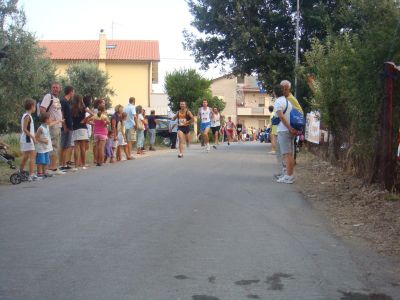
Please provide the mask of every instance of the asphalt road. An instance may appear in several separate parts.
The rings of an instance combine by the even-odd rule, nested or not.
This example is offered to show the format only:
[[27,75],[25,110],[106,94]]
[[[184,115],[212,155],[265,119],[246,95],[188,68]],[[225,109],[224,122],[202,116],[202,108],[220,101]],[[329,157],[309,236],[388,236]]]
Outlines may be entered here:
[[183,159],[178,159],[175,152],[158,152],[154,156],[79,172],[37,182],[0,187],[0,299],[117,299],[160,300],[313,299],[400,299],[400,282],[396,279],[399,263],[393,259],[383,258],[362,246],[345,242],[334,236],[324,220],[300,195],[296,186],[275,183],[272,178],[277,166],[274,156],[267,155],[268,145],[250,144],[225,146],[208,154],[193,145]]

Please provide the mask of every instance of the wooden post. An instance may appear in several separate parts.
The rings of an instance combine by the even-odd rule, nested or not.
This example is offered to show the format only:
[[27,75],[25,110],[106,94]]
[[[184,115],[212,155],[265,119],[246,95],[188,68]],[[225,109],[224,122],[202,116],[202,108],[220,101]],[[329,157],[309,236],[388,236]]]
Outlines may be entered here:
[[385,94],[383,106],[383,120],[381,130],[381,142],[380,169],[379,176],[380,182],[384,184],[387,189],[391,189],[393,185],[394,175],[394,168],[393,141],[393,80],[396,69],[394,64],[390,62],[385,62],[384,67],[385,82],[384,84]]

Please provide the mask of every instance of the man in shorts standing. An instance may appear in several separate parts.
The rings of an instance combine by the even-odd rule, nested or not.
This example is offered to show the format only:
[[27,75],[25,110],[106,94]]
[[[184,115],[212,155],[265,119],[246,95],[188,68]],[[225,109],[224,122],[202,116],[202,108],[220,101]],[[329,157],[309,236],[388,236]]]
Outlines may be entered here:
[[60,155],[59,158],[60,170],[70,169],[71,167],[67,165],[66,160],[67,162],[67,153],[72,150],[71,141],[72,143],[72,131],[73,133],[72,124],[71,105],[71,100],[74,96],[75,92],[73,86],[66,86],[64,89],[64,96],[61,100],[61,108],[64,121],[62,125],[61,132]]
[[284,174],[276,180],[278,181],[276,182],[290,184],[294,183],[294,175],[293,177],[294,169],[293,147],[294,135],[298,132],[290,126],[290,113],[293,108],[292,104],[286,99],[284,95],[283,88],[280,84],[274,87],[274,95],[277,99],[274,104],[274,110],[276,114],[279,118],[280,122],[277,126],[278,139],[281,154],[285,163],[286,169],[287,174]]
[[199,108],[198,115],[199,119],[200,117],[200,130],[203,135],[203,140],[206,147],[206,151],[209,152],[210,150],[209,138],[208,134],[210,130],[211,126],[211,118],[212,114],[211,110],[208,106],[208,101],[204,98],[202,105],[203,106]]
[[130,96],[128,105],[124,108],[124,112],[128,113],[127,114],[127,120],[125,121],[126,137],[127,142],[128,146],[128,154],[129,152],[130,156],[132,151],[135,141],[136,143],[135,119],[136,114],[135,99],[135,98]]
[[62,125],[61,121],[63,120],[61,107],[61,103],[58,97],[61,90],[61,86],[58,82],[54,82],[51,86],[51,92],[45,95],[42,101],[41,100],[40,111],[41,113],[45,112],[49,112],[51,122],[55,124],[55,125],[50,126],[50,133],[53,149],[50,154],[50,163],[49,170],[54,174],[61,175],[66,173],[58,169],[57,164],[57,157],[58,155],[57,150],[59,150],[61,134],[61,129]]

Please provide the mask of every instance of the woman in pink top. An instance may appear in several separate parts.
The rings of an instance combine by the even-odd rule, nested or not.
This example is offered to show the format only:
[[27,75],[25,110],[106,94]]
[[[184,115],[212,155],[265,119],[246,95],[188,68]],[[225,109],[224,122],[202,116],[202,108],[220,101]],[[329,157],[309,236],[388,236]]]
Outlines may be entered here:
[[101,166],[104,160],[104,149],[108,134],[108,130],[107,126],[110,122],[105,112],[105,106],[101,104],[98,107],[98,113],[94,116],[92,118],[93,129],[95,146],[96,146],[95,157],[96,165]]

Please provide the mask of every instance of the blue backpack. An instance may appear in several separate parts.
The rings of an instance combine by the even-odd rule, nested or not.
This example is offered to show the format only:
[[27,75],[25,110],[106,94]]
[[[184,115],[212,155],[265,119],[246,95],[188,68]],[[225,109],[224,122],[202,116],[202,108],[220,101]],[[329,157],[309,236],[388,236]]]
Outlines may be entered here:
[[305,119],[303,113],[294,108],[293,107],[290,113],[290,123],[291,127],[299,131],[303,130],[303,129],[305,125]]
[[[302,113],[293,107],[290,113],[290,126],[296,130],[301,131],[305,125],[305,119],[303,113]],[[276,117],[274,116],[271,121],[272,121],[272,125],[277,125],[281,122],[280,121],[279,117]],[[288,101],[286,98],[286,107],[284,111],[283,110],[283,114],[285,114],[288,106]]]

